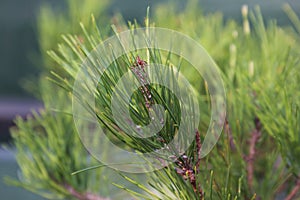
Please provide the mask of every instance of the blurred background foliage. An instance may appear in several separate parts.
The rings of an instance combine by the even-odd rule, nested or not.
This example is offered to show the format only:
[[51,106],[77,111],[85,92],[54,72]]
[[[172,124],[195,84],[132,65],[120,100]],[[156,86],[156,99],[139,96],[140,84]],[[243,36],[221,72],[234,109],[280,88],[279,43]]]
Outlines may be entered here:
[[[48,59],[44,54],[46,45],[50,45],[50,41],[54,39],[50,28],[44,30],[50,31],[44,36],[50,36],[51,38],[41,41],[41,23],[43,19],[48,13],[50,17],[48,23],[53,23],[54,19],[61,15],[67,16],[63,19],[59,20],[53,30],[66,19],[71,20],[57,32],[57,36],[70,30],[75,31],[80,29],[76,24],[76,19],[86,18],[83,14],[85,9],[82,9],[83,4],[93,5],[90,3],[84,2],[79,5],[76,12],[75,0],[73,6],[72,11],[68,11],[68,0],[57,1],[45,0],[30,0],[26,1],[18,0],[2,0],[0,3],[0,58],[1,62],[0,85],[0,97],[24,97],[33,96],[24,90],[22,81],[25,79],[36,78],[43,68],[47,65],[41,57]],[[299,15],[300,5],[299,1],[287,0],[279,0],[267,1],[253,0],[249,1],[227,0],[225,5],[221,0],[201,0],[200,5],[194,8],[203,13],[222,12],[225,19],[233,18],[241,22],[240,8],[244,3],[248,4],[250,8],[255,6],[256,4],[260,5],[265,19],[275,18],[280,25],[285,25],[290,23],[282,8],[283,3],[289,3]],[[151,12],[162,3],[167,2],[171,0],[153,1],[147,1],[125,0],[124,1],[114,0],[110,1],[104,0],[105,4],[110,4],[106,7],[101,8],[93,7],[90,11],[104,10],[102,16],[110,21],[111,17],[116,13],[120,12],[126,20],[130,20],[137,19],[140,23],[145,16],[147,4],[152,7]],[[165,12],[169,13],[172,11],[176,12],[182,10],[186,3],[185,1],[173,0],[171,1],[178,5],[175,11],[172,5]],[[74,12],[81,13],[73,17],[73,19],[70,18],[70,12]],[[46,14],[39,14],[41,10],[45,10]],[[57,37],[54,41],[61,41],[61,37]],[[96,11],[94,15],[99,15]],[[162,10],[160,7],[156,10]],[[159,19],[163,21],[168,19]]]

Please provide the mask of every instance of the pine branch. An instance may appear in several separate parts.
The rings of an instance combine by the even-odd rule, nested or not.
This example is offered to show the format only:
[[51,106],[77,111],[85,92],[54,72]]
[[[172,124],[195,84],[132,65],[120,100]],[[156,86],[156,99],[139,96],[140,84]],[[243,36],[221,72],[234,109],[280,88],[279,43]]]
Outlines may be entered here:
[[110,200],[109,198],[105,198],[97,195],[96,194],[88,193],[90,192],[82,193],[78,192],[76,189],[69,185],[66,185],[64,186],[67,191],[74,197],[80,200]]
[[292,200],[297,194],[300,190],[300,178],[298,177],[296,181],[296,185],[294,187],[288,195],[284,200]]
[[226,118],[225,122],[225,126],[224,129],[225,127],[225,132],[226,132],[229,139],[229,142],[231,150],[236,150],[236,148],[233,137],[232,131],[227,118]]
[[249,145],[249,152],[248,156],[244,156],[246,157],[244,158],[247,163],[247,169],[246,167],[247,173],[247,179],[248,185],[251,192],[253,190],[253,186],[254,168],[254,162],[256,154],[256,150],[255,148],[256,144],[260,138],[261,134],[261,124],[260,120],[256,117],[254,120],[255,125],[255,129],[252,131],[250,140]]
[[195,153],[195,165],[192,161],[192,158],[190,158],[185,154],[184,154],[174,163],[179,167],[175,169],[177,173],[178,174],[182,176],[184,180],[188,180],[192,186],[195,193],[196,194],[198,195],[200,199],[204,199],[204,196],[200,183],[197,182],[196,178],[197,176],[200,172],[199,168],[200,162],[200,155],[201,145],[200,134],[198,130],[196,130],[195,139],[196,146]]

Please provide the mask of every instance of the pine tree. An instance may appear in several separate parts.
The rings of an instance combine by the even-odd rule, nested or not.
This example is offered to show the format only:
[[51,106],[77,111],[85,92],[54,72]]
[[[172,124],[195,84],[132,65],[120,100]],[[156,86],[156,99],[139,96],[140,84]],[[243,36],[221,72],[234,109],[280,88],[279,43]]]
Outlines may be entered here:
[[[206,15],[199,13],[193,1],[178,13],[174,13],[174,5],[161,5],[153,10],[153,18],[147,16],[144,25],[129,22],[127,26],[122,20],[117,20],[110,31],[97,25],[97,22],[93,14],[89,22],[81,23],[81,31],[61,36],[63,40],[56,50],[47,51],[52,60],[48,68],[52,69],[49,80],[57,86],[40,80],[40,92],[45,104],[45,110],[34,114],[26,120],[16,119],[17,128],[11,130],[17,150],[17,159],[22,173],[21,180],[13,183],[50,199],[122,199],[122,190],[138,199],[272,199],[283,197],[287,200],[297,197],[300,189],[300,175],[299,98],[300,92],[298,84],[300,76],[299,49],[299,39],[300,21],[288,5],[285,9],[295,27],[279,27],[274,20],[268,22],[264,21],[259,8],[249,12],[247,6],[243,6],[242,11],[243,23],[239,24],[233,20],[224,21],[221,14]],[[165,52],[155,48],[136,49],[115,59],[105,71],[99,71],[96,64],[103,57],[90,51],[97,49],[98,45],[111,35],[118,35],[123,30],[130,29],[133,35],[136,28],[145,26],[145,40],[150,39],[146,29],[153,27],[152,20],[157,26],[168,27],[188,35],[204,46],[216,62],[226,90],[227,112],[222,134],[217,144],[205,158],[199,157],[206,131],[210,125],[211,102],[209,89],[205,80],[189,67],[190,63],[179,55],[172,54],[171,49]],[[161,169],[140,176],[121,172],[97,161],[82,147],[72,116],[72,108],[70,104],[72,96],[85,106],[87,110],[95,116],[110,141],[124,149],[133,149],[138,153],[152,152],[160,148],[166,148],[175,158],[154,154],[161,163],[173,161]],[[181,114],[180,103],[168,88],[157,84],[151,84],[145,70],[150,62],[167,66],[165,72],[159,71],[158,75],[170,74],[169,83],[180,80],[174,68],[184,75],[199,93],[188,93],[189,108],[193,106],[193,95],[200,101],[201,123],[194,131],[193,141],[185,152],[168,145],[178,132]],[[126,127],[138,136],[140,127],[147,126],[151,120],[151,116],[160,116],[152,106],[158,104],[163,105],[164,126],[154,137],[140,138],[127,133],[114,119],[110,103],[113,97],[114,89],[120,79],[126,72],[131,72],[133,80],[141,84],[132,95],[128,107],[119,106],[120,111],[129,112],[133,124],[138,125]],[[89,107],[93,104],[82,94],[74,92],[74,83],[83,63],[88,64],[91,71],[86,71],[87,76],[93,81],[91,73],[98,73],[102,75],[101,80],[96,80],[96,88],[90,88],[87,84],[81,88],[87,92],[94,92],[96,110]],[[97,137],[91,137],[93,148],[106,152],[106,148],[97,142]],[[92,127],[85,127],[87,132],[92,131]],[[113,56],[118,49],[112,49]],[[109,177],[118,177],[113,181]],[[177,88],[183,85],[174,84]]]

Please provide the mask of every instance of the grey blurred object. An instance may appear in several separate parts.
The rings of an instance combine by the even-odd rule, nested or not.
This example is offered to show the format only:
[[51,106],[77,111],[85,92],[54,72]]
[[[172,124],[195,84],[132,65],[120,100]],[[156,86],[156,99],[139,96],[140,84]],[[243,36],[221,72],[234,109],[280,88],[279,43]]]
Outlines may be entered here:
[[3,142],[8,142],[10,138],[9,135],[9,128],[14,125],[13,123],[13,119],[18,115],[22,117],[24,117],[29,114],[32,110],[37,110],[43,107],[42,103],[34,99],[28,98],[19,98],[21,99],[13,98],[2,98],[4,97],[0,98],[0,144]]

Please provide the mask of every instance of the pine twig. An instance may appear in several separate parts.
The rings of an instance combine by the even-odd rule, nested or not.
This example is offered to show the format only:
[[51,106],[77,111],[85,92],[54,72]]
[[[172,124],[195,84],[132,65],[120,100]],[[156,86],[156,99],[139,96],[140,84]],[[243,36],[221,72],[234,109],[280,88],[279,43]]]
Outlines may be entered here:
[[248,185],[251,191],[253,190],[253,186],[254,162],[256,154],[256,150],[255,147],[261,135],[261,124],[260,120],[256,117],[254,120],[255,125],[255,129],[252,131],[250,140],[249,145],[249,152],[248,156],[244,156],[246,157],[244,158],[247,163],[247,179]]
[[201,143],[200,134],[198,130],[196,130],[195,139],[196,145],[195,154],[196,163],[193,163],[192,159],[190,158],[185,154],[184,154],[174,163],[179,167],[175,169],[177,173],[178,174],[182,176],[184,180],[188,180],[192,186],[195,193],[195,194],[199,195],[200,199],[202,200],[204,197],[203,191],[199,182],[198,184],[196,178],[199,173],[200,173],[199,169],[200,161],[200,157]]
[[196,154],[198,155],[195,155],[195,158],[197,158],[196,165],[197,173],[199,173],[199,168],[200,162],[201,158],[200,160],[201,152],[200,153],[202,145],[201,142],[200,133],[197,129],[196,131],[195,141],[196,143]]
[[65,185],[66,190],[74,197],[80,200],[111,200],[108,198],[106,198],[99,196],[98,195],[87,192],[88,193],[81,193],[76,190],[76,189],[69,185]]
[[139,58],[141,57],[137,56],[136,60],[131,69],[134,73],[138,79],[141,85],[140,90],[142,93],[144,97],[146,106],[148,110],[150,108],[151,104],[153,104],[152,100],[153,101],[149,86],[150,83],[149,78],[144,68],[147,66],[147,62]]
[[231,150],[234,150],[232,151],[236,150],[236,148],[233,137],[232,131],[227,118],[226,116],[225,122],[224,129],[225,127],[225,132],[226,132],[229,139],[229,142]]
[[288,195],[284,200],[292,200],[297,194],[300,190],[300,179],[298,176],[296,183],[296,184],[289,194]]
[[[202,145],[201,142],[200,133],[197,129],[196,134],[195,140],[196,144],[197,159],[195,169],[196,167],[196,174],[199,174],[200,172],[199,167],[201,158],[200,160],[201,151],[200,153]],[[204,197],[203,191],[201,187],[200,183],[198,183],[198,188],[196,183],[196,190],[198,193],[200,197],[200,199],[203,199]]]

